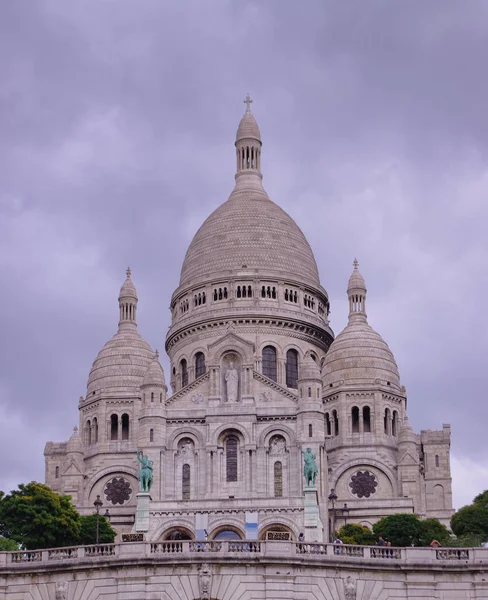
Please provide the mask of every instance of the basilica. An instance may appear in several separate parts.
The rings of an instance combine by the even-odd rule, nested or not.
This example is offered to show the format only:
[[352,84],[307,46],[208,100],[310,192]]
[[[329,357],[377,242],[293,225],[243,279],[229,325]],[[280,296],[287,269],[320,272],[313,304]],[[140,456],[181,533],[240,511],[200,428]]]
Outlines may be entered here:
[[[370,527],[381,517],[398,512],[415,513],[424,518],[436,517],[448,526],[452,511],[450,463],[450,426],[414,433],[407,417],[407,397],[392,351],[367,320],[367,288],[356,259],[346,287],[348,273],[344,273],[344,301],[349,305],[349,323],[336,337],[329,323],[329,297],[321,282],[311,246],[294,220],[269,198],[262,184],[260,131],[247,98],[247,109],[237,128],[235,185],[228,199],[204,221],[190,244],[182,264],[180,282],[171,299],[171,322],[165,346],[171,365],[166,377],[158,356],[137,330],[138,294],[129,268],[118,296],[118,330],[99,352],[89,374],[86,393],[79,401],[79,424],[67,442],[47,442],[45,449],[45,481],[55,491],[70,494],[81,514],[91,514],[98,495],[119,535],[142,532],[145,540],[303,540],[324,543],[344,523],[359,523]],[[141,455],[153,466],[150,490],[142,495],[139,477]],[[313,477],[305,479],[303,466],[308,455],[316,467]]]

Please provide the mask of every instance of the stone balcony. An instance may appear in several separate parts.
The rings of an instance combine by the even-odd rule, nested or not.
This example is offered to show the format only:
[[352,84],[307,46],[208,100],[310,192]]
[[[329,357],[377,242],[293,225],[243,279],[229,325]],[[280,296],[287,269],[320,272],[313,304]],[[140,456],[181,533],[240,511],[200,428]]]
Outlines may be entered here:
[[13,552],[0,552],[0,573],[21,571],[40,572],[63,566],[73,569],[86,567],[90,564],[103,562],[104,566],[135,563],[178,565],[185,563],[215,563],[250,562],[267,564],[309,564],[315,567],[323,566],[334,567],[360,565],[361,569],[402,569],[454,570],[470,568],[485,570],[488,566],[488,548],[426,548],[410,547],[404,548],[306,543],[282,541],[190,541],[132,542]]

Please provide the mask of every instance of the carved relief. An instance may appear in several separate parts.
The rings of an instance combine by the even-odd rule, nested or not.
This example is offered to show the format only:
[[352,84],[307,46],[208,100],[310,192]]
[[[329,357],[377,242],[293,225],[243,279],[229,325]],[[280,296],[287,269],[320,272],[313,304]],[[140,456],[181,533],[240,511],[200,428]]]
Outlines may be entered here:
[[347,578],[343,580],[344,584],[344,592],[345,600],[356,600],[356,580],[350,576],[347,577]]
[[55,600],[65,600],[67,599],[68,589],[68,583],[66,582],[57,582],[55,585]]
[[270,455],[283,455],[286,451],[286,442],[283,436],[279,435],[276,435],[271,438],[269,446],[269,451]]
[[104,492],[106,499],[114,505],[118,504],[122,504],[130,499],[132,492],[131,486],[129,482],[122,477],[118,478],[115,477],[107,483],[105,487]]
[[367,470],[363,471],[357,471],[351,478],[349,485],[353,494],[360,498],[369,498],[370,496],[375,494],[378,483],[374,474]]
[[178,446],[178,450],[177,454],[180,456],[185,457],[193,456],[194,454],[194,444],[192,440],[188,438],[184,438],[179,442]]
[[262,391],[260,395],[260,401],[265,402],[270,402],[272,399],[272,394],[270,390],[264,390],[266,391]]
[[193,395],[191,399],[193,403],[198,404],[199,404],[203,403],[204,399],[203,395],[201,394],[197,394],[199,395]]
[[212,573],[209,564],[203,564],[199,569],[199,580],[200,600],[210,600],[210,596],[212,579]]

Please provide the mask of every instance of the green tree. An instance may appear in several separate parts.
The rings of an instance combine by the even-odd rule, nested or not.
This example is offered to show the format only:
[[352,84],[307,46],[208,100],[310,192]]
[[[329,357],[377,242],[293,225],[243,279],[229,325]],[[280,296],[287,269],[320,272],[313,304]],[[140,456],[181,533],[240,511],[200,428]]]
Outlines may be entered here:
[[0,498],[0,535],[16,541],[26,549],[35,549],[73,545],[78,544],[81,524],[80,516],[71,502],[71,497],[66,495],[60,495],[52,491],[48,486],[35,482],[27,484],[21,484],[18,489]]
[[488,541],[488,509],[481,501],[475,501],[488,492],[486,492],[476,497],[473,504],[465,506],[456,512],[451,519],[451,528],[455,535],[459,537],[468,536],[479,536],[483,542]]
[[19,549],[19,544],[13,540],[8,538],[2,537],[0,537],[0,551],[15,551]]
[[386,541],[390,541],[393,546],[405,547],[406,546],[417,545],[421,534],[421,527],[419,518],[413,514],[400,513],[384,517],[374,524],[373,531],[377,539],[380,535]]
[[350,543],[360,545],[374,545],[376,541],[375,537],[369,528],[361,525],[351,523],[353,524],[348,524],[341,527],[338,533],[338,537],[345,543]]
[[451,538],[448,528],[433,517],[428,519],[420,520],[420,529],[418,541],[415,545],[424,546],[429,546],[432,541],[436,540],[442,544],[440,545],[446,545]]
[[[97,514],[90,514],[92,515],[81,516],[81,526],[79,543],[85,545],[96,544],[96,532]],[[103,515],[99,515],[99,543],[113,543],[116,535],[116,531],[111,526],[107,518]]]

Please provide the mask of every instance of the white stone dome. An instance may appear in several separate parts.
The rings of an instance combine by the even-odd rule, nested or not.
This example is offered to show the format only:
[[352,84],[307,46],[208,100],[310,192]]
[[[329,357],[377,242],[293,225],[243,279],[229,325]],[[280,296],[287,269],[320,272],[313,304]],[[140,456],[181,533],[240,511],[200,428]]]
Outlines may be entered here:
[[166,387],[164,373],[163,369],[159,361],[157,352],[154,358],[148,368],[145,374],[143,379],[142,386],[149,386]]
[[268,277],[279,276],[283,278],[299,281],[318,288],[320,284],[317,266],[312,250],[300,228],[286,212],[271,201],[263,188],[237,185],[229,199],[208,217],[195,235],[187,251],[181,271],[180,286],[193,284],[229,273],[241,273],[247,269],[259,272]]
[[400,378],[398,368],[393,355],[387,344],[382,338],[368,323],[354,320],[348,324],[344,330],[337,336],[331,345],[325,359],[322,370],[323,384],[325,388],[342,381],[346,384],[355,384],[374,383],[377,379],[384,385],[390,385],[399,390],[400,386]]
[[88,396],[98,391],[137,393],[142,383],[145,374],[154,357],[154,352],[149,345],[135,329],[129,329],[119,330],[104,346],[93,363],[89,376],[87,390]]
[[261,141],[261,136],[260,132],[259,127],[254,117],[251,112],[246,112],[242,118],[239,124],[236,135],[236,142],[245,139],[253,139]]
[[335,338],[326,355],[322,369],[323,386],[327,388],[339,383],[345,385],[379,384],[392,386],[396,391],[400,391],[400,378],[398,368],[392,352],[381,336],[368,324],[365,310],[366,302],[366,284],[358,269],[358,263],[355,259],[353,272],[348,284],[348,292],[350,313],[348,326]]

